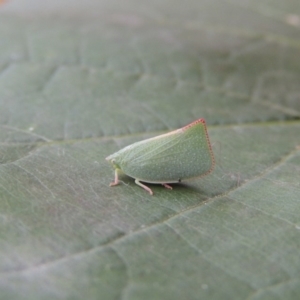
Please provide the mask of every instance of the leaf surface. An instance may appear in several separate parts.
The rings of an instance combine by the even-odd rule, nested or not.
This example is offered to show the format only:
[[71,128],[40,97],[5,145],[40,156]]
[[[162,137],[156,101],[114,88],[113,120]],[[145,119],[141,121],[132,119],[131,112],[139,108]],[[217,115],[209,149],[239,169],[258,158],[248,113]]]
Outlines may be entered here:
[[[277,1],[215,0],[161,1],[49,1],[42,4],[38,0],[0,2],[0,294],[3,299],[240,299],[300,299],[300,122],[300,34],[300,6],[297,0]],[[199,118],[205,118],[217,161],[216,170],[207,177],[174,185],[172,191],[153,184],[154,197],[150,196],[130,178],[123,176],[121,185],[110,189],[114,171],[104,158],[130,143],[181,127]]]

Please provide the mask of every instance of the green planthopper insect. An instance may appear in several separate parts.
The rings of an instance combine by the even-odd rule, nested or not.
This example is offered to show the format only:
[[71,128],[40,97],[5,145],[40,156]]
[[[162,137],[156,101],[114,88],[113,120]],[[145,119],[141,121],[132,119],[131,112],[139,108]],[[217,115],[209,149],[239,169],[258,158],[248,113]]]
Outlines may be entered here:
[[113,165],[115,172],[115,177],[114,182],[110,183],[111,187],[119,184],[119,180],[118,176],[120,171],[135,179],[135,183],[140,186],[153,195],[152,190],[142,182],[157,184],[161,184],[167,188],[172,189],[168,183],[175,183],[184,180],[204,176],[208,174],[213,170],[215,162],[212,149],[207,132],[206,124],[204,119],[199,119],[177,130],[138,142],[132,144],[105,158]]

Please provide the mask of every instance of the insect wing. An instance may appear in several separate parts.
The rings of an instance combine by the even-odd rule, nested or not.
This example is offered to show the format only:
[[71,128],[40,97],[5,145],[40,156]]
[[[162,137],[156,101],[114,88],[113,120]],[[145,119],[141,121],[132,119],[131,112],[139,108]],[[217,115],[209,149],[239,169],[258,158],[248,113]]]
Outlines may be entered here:
[[212,170],[214,163],[213,155],[208,137],[204,120],[200,119],[180,129],[149,139],[133,144],[123,149],[122,158],[120,162],[120,166],[124,173],[132,177],[142,181],[156,183],[177,182],[186,179],[195,177],[204,176]]

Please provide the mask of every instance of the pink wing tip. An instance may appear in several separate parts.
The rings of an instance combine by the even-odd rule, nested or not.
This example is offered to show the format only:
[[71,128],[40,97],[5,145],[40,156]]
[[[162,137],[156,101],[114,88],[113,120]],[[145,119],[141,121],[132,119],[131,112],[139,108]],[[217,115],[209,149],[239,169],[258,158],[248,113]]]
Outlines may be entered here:
[[201,118],[183,127],[182,129],[185,130],[199,123],[201,123],[205,125],[206,124],[205,119]]

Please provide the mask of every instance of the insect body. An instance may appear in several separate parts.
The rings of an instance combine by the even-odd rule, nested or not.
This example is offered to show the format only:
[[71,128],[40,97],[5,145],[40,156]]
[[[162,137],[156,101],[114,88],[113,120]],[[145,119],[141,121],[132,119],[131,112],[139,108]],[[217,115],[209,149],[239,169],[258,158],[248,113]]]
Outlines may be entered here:
[[115,180],[109,186],[114,186],[119,184],[118,174],[120,170],[127,175],[135,179],[135,183],[142,187],[152,195],[152,190],[141,182],[161,184],[167,188],[172,189],[167,183],[175,183],[184,180],[207,175],[213,170],[215,162],[212,149],[207,132],[206,124],[204,119],[199,119],[182,128],[151,138],[138,142],[132,144],[107,157],[106,160],[112,163],[115,170]]

